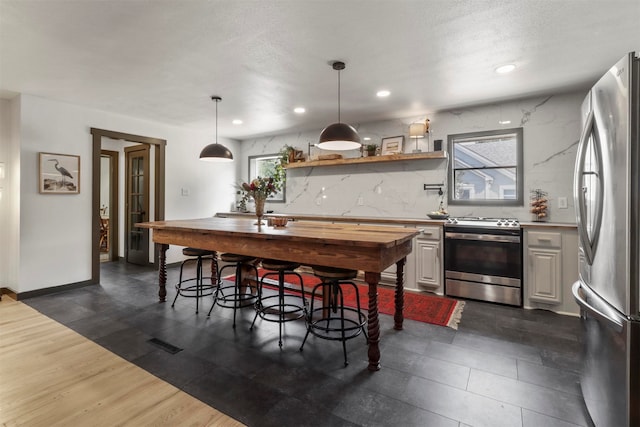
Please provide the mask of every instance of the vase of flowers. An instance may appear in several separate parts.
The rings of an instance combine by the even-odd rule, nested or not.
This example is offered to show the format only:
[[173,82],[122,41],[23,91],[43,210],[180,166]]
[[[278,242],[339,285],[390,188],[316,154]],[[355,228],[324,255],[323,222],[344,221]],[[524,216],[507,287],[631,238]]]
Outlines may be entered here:
[[262,224],[262,218],[264,215],[264,210],[266,199],[270,196],[277,193],[278,189],[274,182],[274,178],[271,177],[267,178],[257,177],[249,183],[243,183],[242,188],[245,192],[245,198],[252,197],[255,203],[255,212],[258,219],[257,223],[259,230]]

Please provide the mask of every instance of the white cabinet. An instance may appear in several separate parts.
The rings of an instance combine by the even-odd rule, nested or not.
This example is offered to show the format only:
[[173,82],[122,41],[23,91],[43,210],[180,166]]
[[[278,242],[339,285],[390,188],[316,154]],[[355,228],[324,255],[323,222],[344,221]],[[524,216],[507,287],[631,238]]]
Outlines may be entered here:
[[527,231],[527,237],[526,260],[528,297],[530,301],[536,301],[545,303],[558,304],[562,303],[562,233],[555,231]]
[[[407,227],[416,228],[421,232],[413,240],[412,244],[413,250],[407,257],[404,269],[404,289],[420,291],[427,291],[439,294],[444,294],[443,280],[442,237],[442,225],[436,225],[420,226],[416,227],[407,225]],[[396,265],[394,264],[384,271],[381,278],[381,283],[389,285],[394,285],[396,281]]]
[[572,229],[546,229],[543,226],[525,229],[524,270],[524,306],[528,308],[543,308],[562,313],[578,314],[579,310],[570,293],[571,286],[577,277],[578,259],[577,232]]
[[441,233],[442,227],[427,226],[421,229],[421,233],[415,239],[413,253],[415,260],[415,280],[419,289],[423,289],[438,293],[443,293],[442,278],[442,252]]

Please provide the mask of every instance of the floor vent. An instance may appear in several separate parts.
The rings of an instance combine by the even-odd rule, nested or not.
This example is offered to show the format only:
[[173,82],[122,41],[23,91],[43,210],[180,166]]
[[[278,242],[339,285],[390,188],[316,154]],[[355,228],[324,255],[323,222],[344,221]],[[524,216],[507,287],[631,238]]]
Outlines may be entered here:
[[175,354],[183,350],[183,349],[180,348],[166,342],[157,338],[153,338],[149,340],[150,343],[166,351],[171,354]]

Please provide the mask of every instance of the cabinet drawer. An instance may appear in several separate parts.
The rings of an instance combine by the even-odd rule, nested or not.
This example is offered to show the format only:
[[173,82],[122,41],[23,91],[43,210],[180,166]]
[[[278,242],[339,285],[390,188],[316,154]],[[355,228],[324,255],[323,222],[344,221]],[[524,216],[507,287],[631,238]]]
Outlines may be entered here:
[[440,240],[441,236],[441,229],[443,228],[436,226],[424,226],[426,227],[421,227],[419,228],[420,234],[416,237],[419,239],[425,239]]
[[561,244],[562,238],[560,233],[550,232],[538,232],[528,231],[528,245],[531,246],[547,247],[552,248],[561,248]]

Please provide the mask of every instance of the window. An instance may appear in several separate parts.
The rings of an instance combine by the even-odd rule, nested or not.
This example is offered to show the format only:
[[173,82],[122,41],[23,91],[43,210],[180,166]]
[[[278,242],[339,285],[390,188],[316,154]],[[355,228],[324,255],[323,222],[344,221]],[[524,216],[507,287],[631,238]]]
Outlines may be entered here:
[[[284,179],[284,172],[281,166],[282,154],[267,154],[269,155],[249,156],[249,178],[248,182],[251,182],[255,178],[260,177],[264,178],[271,177],[275,178],[281,181]],[[282,188],[275,194],[268,198],[268,202],[285,202],[285,186],[282,182]]]
[[509,129],[451,135],[448,136],[448,148],[451,158],[449,169],[449,182],[448,201],[450,205],[486,205],[523,206],[523,176],[522,155],[523,133],[522,128]]

